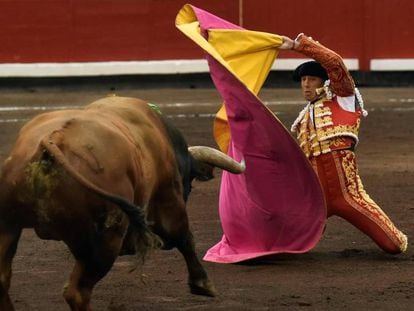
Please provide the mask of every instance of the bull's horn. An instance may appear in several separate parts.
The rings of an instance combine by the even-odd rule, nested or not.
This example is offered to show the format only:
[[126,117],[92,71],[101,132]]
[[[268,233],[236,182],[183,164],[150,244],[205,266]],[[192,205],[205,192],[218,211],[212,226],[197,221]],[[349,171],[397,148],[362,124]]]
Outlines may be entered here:
[[198,160],[230,172],[236,174],[242,173],[245,169],[245,163],[243,159],[240,164],[229,156],[218,150],[217,149],[205,146],[192,146],[187,149],[193,157]]

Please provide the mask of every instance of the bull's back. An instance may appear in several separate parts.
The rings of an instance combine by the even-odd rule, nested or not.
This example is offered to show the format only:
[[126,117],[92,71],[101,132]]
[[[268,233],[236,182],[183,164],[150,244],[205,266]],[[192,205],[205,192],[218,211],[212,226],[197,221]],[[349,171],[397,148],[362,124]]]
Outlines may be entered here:
[[104,201],[74,179],[55,159],[55,155],[47,153],[42,145],[42,141],[55,144],[74,171],[81,175],[93,184],[111,193],[132,200],[134,191],[132,183],[135,173],[132,159],[133,153],[133,145],[118,128],[108,116],[102,117],[97,111],[79,110],[68,110],[39,115],[25,125],[21,130],[9,156],[3,165],[0,183],[0,216],[3,221],[24,227],[34,227],[41,237],[60,239],[64,233],[59,230],[78,219],[88,219],[93,215],[97,215],[105,205]]
[[147,146],[149,151],[153,151],[152,146],[157,146],[163,148],[168,147],[162,144],[168,144],[168,138],[162,121],[161,121],[159,113],[150,107],[147,102],[139,99],[126,97],[111,96],[95,101],[86,107],[87,110],[96,111],[106,115],[116,117],[127,128],[129,133],[136,144]]
[[[57,145],[72,166],[94,182],[100,184],[107,183],[111,180],[117,181],[120,176],[124,176],[131,163],[135,145],[122,122],[115,118],[94,109],[75,111],[62,111],[42,115],[34,119],[22,128],[10,155],[5,164],[5,170],[7,174],[9,168],[17,173],[24,174],[32,163],[40,160],[44,149],[41,145],[43,139]],[[14,179],[19,179],[18,176],[10,176]]]
[[4,163],[1,182],[11,188],[27,188],[27,182],[32,178],[28,175],[33,174],[33,163],[40,161],[45,152],[40,143],[44,139],[49,140],[58,146],[72,166],[93,183],[104,189],[127,198],[141,197],[148,201],[153,190],[164,176],[174,174],[174,157],[161,122],[154,111],[143,101],[133,99],[116,97],[99,100],[82,109],[60,111],[42,114],[36,117],[25,125],[21,130],[9,157]]
[[[134,144],[138,153],[138,158],[145,158],[152,167],[145,173],[153,175],[155,169],[156,175],[169,174],[174,174],[176,162],[174,150],[164,123],[160,117],[159,113],[150,107],[147,102],[134,98],[113,96],[101,99],[90,104],[86,109],[98,110],[106,114],[115,116],[122,121],[122,130],[125,134]],[[144,177],[149,178],[149,176]]]
[[[143,101],[131,98],[108,97],[94,102],[83,109],[56,111],[39,115],[24,125],[20,131],[9,157],[5,162],[13,165],[30,162],[38,157],[40,142],[46,137],[59,137],[63,149],[71,149],[71,154],[76,153],[88,159],[87,154],[93,154],[97,157],[118,159],[123,152],[133,153],[134,150],[126,150],[131,147],[135,147],[144,152],[152,152],[152,146],[162,143],[165,138],[161,132],[159,120],[155,118],[152,110]],[[155,153],[147,156],[154,157]]]

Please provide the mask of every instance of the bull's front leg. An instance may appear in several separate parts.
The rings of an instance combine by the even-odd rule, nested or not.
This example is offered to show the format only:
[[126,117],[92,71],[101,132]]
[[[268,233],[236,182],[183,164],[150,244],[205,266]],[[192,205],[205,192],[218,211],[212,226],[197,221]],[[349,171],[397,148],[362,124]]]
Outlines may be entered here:
[[216,296],[216,290],[213,284],[209,279],[206,272],[196,254],[195,249],[193,238],[191,232],[187,228],[186,233],[178,242],[177,245],[178,250],[181,252],[186,262],[187,267],[189,274],[189,283],[190,289],[193,294],[209,296],[213,297]]
[[176,247],[181,253],[185,259],[189,275],[189,284],[191,293],[200,295],[211,296],[215,296],[216,292],[215,287],[209,279],[196,253],[192,234],[189,229],[188,218],[184,202],[180,195],[173,194],[171,197],[165,196],[169,199],[164,199],[157,202],[150,207],[150,212],[148,216],[149,223],[152,223],[151,227],[154,232],[161,237],[164,243],[164,249],[169,249]]
[[172,187],[170,182],[166,183],[165,187],[160,187],[148,206],[147,213],[147,218],[153,232],[159,236],[163,241],[164,245],[164,249],[170,249],[176,247],[184,257],[189,275],[188,282],[192,294],[208,296],[212,297],[216,295],[216,290],[213,284],[209,279],[206,272],[196,254],[192,233],[190,232],[188,216],[186,209],[186,204],[182,192],[182,186],[179,179],[174,182]]

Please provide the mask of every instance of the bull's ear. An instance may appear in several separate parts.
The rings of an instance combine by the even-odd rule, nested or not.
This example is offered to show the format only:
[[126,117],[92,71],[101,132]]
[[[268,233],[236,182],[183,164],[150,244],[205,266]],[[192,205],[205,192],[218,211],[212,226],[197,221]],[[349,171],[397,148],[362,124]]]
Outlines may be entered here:
[[206,181],[210,180],[214,178],[213,172],[214,168],[214,166],[204,162],[198,162],[196,166],[195,177],[196,180],[201,181]]

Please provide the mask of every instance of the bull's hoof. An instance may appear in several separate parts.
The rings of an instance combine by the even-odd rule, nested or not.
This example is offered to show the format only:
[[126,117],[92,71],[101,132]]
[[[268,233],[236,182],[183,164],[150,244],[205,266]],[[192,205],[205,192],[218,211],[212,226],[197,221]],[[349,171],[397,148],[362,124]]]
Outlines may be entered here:
[[214,297],[218,294],[212,282],[208,280],[203,280],[201,281],[196,282],[192,283],[189,283],[191,293],[197,295],[201,295],[205,296]]

